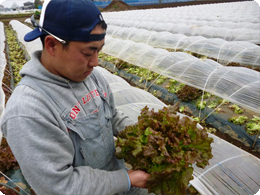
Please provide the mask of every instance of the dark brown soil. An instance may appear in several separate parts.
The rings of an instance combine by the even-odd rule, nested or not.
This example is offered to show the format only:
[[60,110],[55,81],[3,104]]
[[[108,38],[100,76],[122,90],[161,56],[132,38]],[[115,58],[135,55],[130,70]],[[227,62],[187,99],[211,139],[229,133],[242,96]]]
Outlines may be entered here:
[[121,11],[134,10],[138,9],[138,8],[131,6],[126,3],[122,1],[113,0],[108,6],[102,9],[101,8],[99,9],[103,12],[110,12]]
[[237,140],[232,138],[227,134],[220,131],[215,131],[217,132],[213,134],[228,142],[232,144],[245,151],[246,151],[251,154],[255,156],[260,159],[260,152],[258,152],[252,148],[250,147],[245,146],[243,143]]
[[4,23],[4,25],[8,25],[11,20],[17,20],[23,23],[25,19],[29,18],[27,15],[26,17],[22,17],[12,18],[3,18],[1,19],[0,17],[0,21]]
[[[163,8],[170,7],[186,6],[191,5],[210,4],[216,3],[235,2],[239,2],[239,0],[207,0],[195,1],[185,2],[169,3],[155,4],[147,5],[131,6],[126,3],[122,1],[117,0],[113,0],[108,6],[104,8],[100,8],[101,11],[104,12],[124,11],[128,10],[145,9]],[[246,1],[253,1],[251,0],[243,0]]]

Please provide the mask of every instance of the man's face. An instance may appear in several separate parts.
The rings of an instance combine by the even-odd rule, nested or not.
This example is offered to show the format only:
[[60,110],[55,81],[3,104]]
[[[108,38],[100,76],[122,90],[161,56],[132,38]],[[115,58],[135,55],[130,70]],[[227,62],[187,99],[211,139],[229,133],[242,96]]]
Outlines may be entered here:
[[[98,53],[102,48],[104,44],[104,39],[100,41],[89,42],[85,42],[71,41],[67,48],[62,48],[62,46],[60,43],[60,48],[58,48],[58,51],[55,56],[55,61],[52,65],[48,70],[54,74],[68,79],[72,81],[79,82],[83,80],[90,75],[94,67],[98,66]],[[98,24],[91,32],[91,34],[101,34],[105,32]]]

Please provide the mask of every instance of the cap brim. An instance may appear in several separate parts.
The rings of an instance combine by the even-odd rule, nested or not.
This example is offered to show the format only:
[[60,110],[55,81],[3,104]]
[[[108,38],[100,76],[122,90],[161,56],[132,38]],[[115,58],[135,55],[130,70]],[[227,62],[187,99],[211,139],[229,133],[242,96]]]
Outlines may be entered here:
[[27,42],[32,41],[39,37],[43,34],[38,27],[36,28],[32,31],[28,33],[24,36],[24,40]]

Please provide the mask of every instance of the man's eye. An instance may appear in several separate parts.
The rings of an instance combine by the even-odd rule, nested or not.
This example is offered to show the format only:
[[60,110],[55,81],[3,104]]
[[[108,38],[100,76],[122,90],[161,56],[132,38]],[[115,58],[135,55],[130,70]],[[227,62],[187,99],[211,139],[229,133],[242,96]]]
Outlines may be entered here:
[[85,56],[89,57],[93,54],[84,54]]

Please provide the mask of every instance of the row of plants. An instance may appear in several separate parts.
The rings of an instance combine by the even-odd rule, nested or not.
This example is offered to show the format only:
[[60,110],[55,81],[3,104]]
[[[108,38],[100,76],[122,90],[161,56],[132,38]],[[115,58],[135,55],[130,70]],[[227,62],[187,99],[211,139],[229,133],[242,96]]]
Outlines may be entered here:
[[[19,73],[24,64],[27,62],[24,55],[24,51],[19,44],[16,37],[16,34],[9,25],[5,25],[5,30],[6,42],[5,40],[6,47],[5,54],[6,52],[7,66],[6,64],[3,80],[2,85],[5,95],[5,101],[7,101],[11,94],[14,87],[17,85],[21,78]],[[19,165],[12,152],[5,138],[3,136],[0,148],[0,172],[5,175],[9,173],[10,171],[19,169]],[[5,194],[12,195],[20,194],[20,190],[23,190],[16,186],[12,187],[10,181],[6,177],[1,177],[0,180],[1,188],[0,186],[0,191]],[[33,192],[31,189],[31,195]]]
[[[198,41],[188,44],[184,46],[179,42],[186,42],[181,39],[179,41],[175,40],[178,44],[174,46],[166,44],[166,40],[162,40],[161,45],[157,43],[150,42],[151,39],[159,39],[159,37],[154,37],[147,39],[148,36],[143,40],[140,38],[143,30],[139,29],[135,33],[131,33],[128,35],[128,39],[133,41],[146,43],[151,46],[157,45],[156,47],[165,49],[171,52],[184,52],[195,57],[203,60],[208,59],[214,60],[218,63],[222,64],[224,66],[231,66],[244,67],[252,69],[260,72],[258,57],[257,52],[253,50],[251,56],[250,55],[248,50],[252,50],[252,48],[247,48],[245,47],[243,51],[236,51],[236,47],[240,47],[238,43],[233,45],[232,48],[230,45],[230,50],[224,51],[222,50],[224,45],[220,46],[218,51],[216,46],[213,47],[210,43],[204,43],[202,47],[196,49],[198,51],[194,51],[193,47],[195,48]],[[109,33],[113,37],[126,39],[123,35],[128,32],[122,28],[121,30],[120,26],[118,30],[114,29],[114,31]],[[212,56],[214,49],[216,54],[218,53],[223,55],[228,59],[224,59],[219,56]],[[134,40],[136,39],[132,38],[136,36],[140,39]],[[207,46],[208,44],[208,48],[202,48]],[[212,54],[208,53],[212,51]],[[182,45],[183,46],[179,46],[179,44]],[[140,33],[137,32],[140,30]],[[184,48],[177,48],[182,47]]]
[[7,40],[7,43],[9,51],[8,55],[10,60],[10,64],[12,68],[12,72],[14,80],[14,86],[16,86],[19,82],[21,80],[21,76],[19,74],[20,71],[23,66],[27,61],[25,58],[24,51],[20,45],[17,39],[16,32],[13,31],[10,25],[7,25],[5,29],[6,36]]
[[[218,60],[218,59],[210,57],[200,54],[186,50],[180,49],[174,50],[176,49],[163,48],[166,50],[170,52],[184,52],[188,54],[193,56],[202,60],[209,59],[219,63]],[[231,62],[222,65],[228,66],[243,67],[252,69],[256,71],[260,72],[260,68],[257,66],[247,65],[243,65],[236,62]],[[129,64],[126,64],[128,63],[121,60],[118,60],[114,57],[106,54],[100,53],[101,57],[104,55],[107,55],[105,58],[109,61],[113,62],[114,61],[116,60],[120,62],[118,68],[123,68],[125,63],[126,66],[129,66]],[[135,67],[134,65],[133,68]]]
[[[115,65],[114,74],[118,74],[116,70],[117,69],[125,70],[128,73],[134,74],[140,77],[139,83],[140,82],[150,83],[162,86],[167,89],[169,93],[175,93],[181,102],[190,102],[195,105],[198,110],[203,110],[207,108],[213,109],[213,113],[223,113],[227,112],[227,107],[231,115],[228,121],[233,123],[237,125],[245,125],[245,131],[251,136],[257,135],[254,142],[253,146],[252,144],[253,149],[258,138],[260,131],[260,122],[259,118],[256,113],[252,114],[248,114],[246,110],[242,108],[237,105],[216,96],[207,92],[202,91],[193,87],[188,86],[173,79],[170,79],[166,77],[154,72],[141,67],[139,67],[112,56],[106,54],[100,51],[99,58],[103,60],[111,63]],[[194,119],[202,124],[205,123],[205,119],[209,116],[203,118],[192,116]],[[186,114],[188,109],[184,106],[180,106],[179,112]],[[161,93],[155,90],[151,93],[160,99]],[[143,89],[148,91],[149,87],[147,83]],[[216,131],[211,129],[213,128],[208,128],[210,132]],[[225,109],[220,106],[225,104],[226,108]]]
[[31,17],[32,13],[30,10],[28,13],[23,13],[9,14],[0,14],[0,18],[3,19],[15,18],[26,17]]
[[[173,51],[180,52],[184,52],[189,54],[193,56],[202,60],[209,59],[214,60],[214,61],[219,63],[219,60],[215,58],[206,56],[201,54],[198,54],[198,53],[185,50],[181,49],[174,50],[172,49],[165,49],[168,50],[170,52],[175,52]],[[225,66],[229,66],[242,67],[249,68],[254,70],[260,72],[260,70],[259,66],[248,65],[244,64],[243,65],[237,62],[232,62],[233,61],[229,62],[224,62],[226,63],[222,62],[221,64]]]

